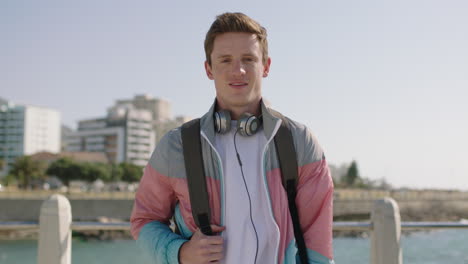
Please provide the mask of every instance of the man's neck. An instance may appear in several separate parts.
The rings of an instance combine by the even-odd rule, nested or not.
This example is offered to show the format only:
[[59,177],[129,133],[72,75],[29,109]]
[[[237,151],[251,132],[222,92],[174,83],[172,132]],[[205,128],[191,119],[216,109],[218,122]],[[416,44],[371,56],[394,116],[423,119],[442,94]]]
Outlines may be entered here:
[[234,120],[238,120],[242,114],[246,113],[247,112],[256,116],[259,116],[261,111],[260,110],[260,104],[256,105],[258,106],[252,107],[246,107],[230,109],[229,110],[231,113],[231,119]]

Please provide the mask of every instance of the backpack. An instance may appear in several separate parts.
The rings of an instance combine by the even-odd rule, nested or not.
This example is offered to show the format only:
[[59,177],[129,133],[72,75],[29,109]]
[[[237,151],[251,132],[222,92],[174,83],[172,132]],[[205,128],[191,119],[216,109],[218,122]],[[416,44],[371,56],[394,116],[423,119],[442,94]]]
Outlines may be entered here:
[[[203,165],[200,134],[200,119],[197,118],[182,125],[181,131],[184,157],[192,214],[196,224],[205,235],[213,235],[210,225],[210,219],[211,213]],[[298,173],[297,159],[293,141],[292,134],[289,128],[289,121],[280,114],[276,112],[282,120],[282,124],[274,138],[275,145],[280,165],[283,186],[287,193],[288,203],[293,224],[295,237],[298,248],[300,261],[304,264],[308,263],[307,253],[305,243],[299,221],[297,207],[295,202]]]

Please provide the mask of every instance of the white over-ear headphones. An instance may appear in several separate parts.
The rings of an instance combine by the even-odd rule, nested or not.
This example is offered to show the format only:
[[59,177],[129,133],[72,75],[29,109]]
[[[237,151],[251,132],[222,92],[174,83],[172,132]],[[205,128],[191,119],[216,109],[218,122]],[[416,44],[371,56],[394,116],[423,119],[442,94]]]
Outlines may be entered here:
[[[242,136],[250,136],[254,134],[258,131],[262,124],[262,118],[261,116],[257,118],[255,115],[246,112],[241,115],[239,119],[237,124],[237,128]],[[214,118],[215,132],[223,134],[231,130],[231,118],[229,110],[221,110],[214,113]]]

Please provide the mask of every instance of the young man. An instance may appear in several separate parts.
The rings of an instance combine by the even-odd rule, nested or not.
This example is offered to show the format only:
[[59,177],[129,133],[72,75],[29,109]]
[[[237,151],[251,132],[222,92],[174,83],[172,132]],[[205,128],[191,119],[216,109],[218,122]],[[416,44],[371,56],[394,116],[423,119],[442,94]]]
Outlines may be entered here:
[[[206,62],[205,66],[207,77],[215,82],[216,100],[208,112],[201,118],[200,125],[201,146],[211,213],[211,227],[215,235],[207,236],[200,232],[193,218],[187,184],[180,128],[170,131],[159,143],[145,169],[136,197],[131,219],[132,234],[144,250],[150,254],[156,263],[253,263],[257,264],[284,263],[296,263],[297,250],[287,196],[283,186],[276,149],[273,139],[283,121],[262,102],[262,78],[268,76],[271,60],[268,56],[267,34],[265,29],[243,13],[226,13],[217,17],[207,34],[205,41]],[[299,173],[296,201],[301,227],[306,244],[309,263],[332,263],[332,214],[333,184],[323,152],[316,140],[304,125],[288,119],[297,155]],[[173,215],[181,235],[172,232],[168,225]],[[259,122],[253,125],[250,118]]]

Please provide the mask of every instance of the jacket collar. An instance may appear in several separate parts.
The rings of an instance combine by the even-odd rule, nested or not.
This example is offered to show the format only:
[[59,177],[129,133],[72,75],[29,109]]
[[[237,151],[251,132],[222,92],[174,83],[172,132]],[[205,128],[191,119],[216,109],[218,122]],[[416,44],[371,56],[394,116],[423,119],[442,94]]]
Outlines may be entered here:
[[[275,131],[276,124],[279,120],[281,123],[281,119],[276,111],[268,107],[264,103],[261,99],[261,104],[263,123],[263,130],[265,135],[267,139],[270,139]],[[210,142],[214,143],[215,134],[214,127],[214,115],[216,104],[216,100],[211,106],[209,110],[206,114],[202,116],[200,121],[201,131],[205,134],[207,138]]]

